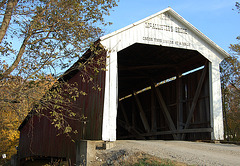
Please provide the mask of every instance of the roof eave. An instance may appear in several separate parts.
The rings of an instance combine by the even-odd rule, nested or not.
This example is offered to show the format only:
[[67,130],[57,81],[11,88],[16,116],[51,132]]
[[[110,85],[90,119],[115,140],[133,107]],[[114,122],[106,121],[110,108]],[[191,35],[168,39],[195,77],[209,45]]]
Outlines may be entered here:
[[222,55],[223,59],[229,57],[230,55],[224,50],[215,43],[200,31],[190,23],[181,16],[170,7],[167,8],[157,13],[143,19],[127,26],[111,33],[101,37],[100,39],[103,41],[107,39],[111,38],[111,37],[116,35],[133,27],[138,25],[163,13],[168,12],[174,16],[174,17],[188,28],[194,32],[198,36],[211,46],[221,55]]
[[170,7],[168,11],[174,16],[176,17],[174,18],[178,20],[182,23],[188,28],[191,30],[207,43],[211,46],[225,58],[229,57],[230,55],[224,50],[209,38],[200,31],[194,26],[186,20],[176,12],[172,9]]
[[136,22],[125,27],[115,31],[109,34],[105,35],[99,38],[102,40],[102,41],[107,39],[120,33],[129,29],[142,23],[154,17],[156,17],[156,16],[161,14],[171,9],[170,7],[169,7],[165,9],[160,11],[160,12],[157,13],[143,19]]

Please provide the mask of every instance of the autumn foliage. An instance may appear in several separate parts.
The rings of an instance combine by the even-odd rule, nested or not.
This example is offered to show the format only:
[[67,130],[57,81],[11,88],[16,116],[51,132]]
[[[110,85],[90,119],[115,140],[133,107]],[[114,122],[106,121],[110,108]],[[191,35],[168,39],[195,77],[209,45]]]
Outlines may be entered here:
[[[0,2],[0,100],[0,154],[7,154],[8,160],[12,154],[15,153],[19,134],[17,130],[20,124],[29,112],[43,116],[48,116],[49,114],[45,114],[43,110],[49,107],[53,108],[50,114],[53,125],[64,133],[71,132],[71,127],[68,126],[61,111],[53,111],[60,110],[67,112],[67,116],[74,118],[82,118],[82,116],[74,114],[71,110],[64,106],[70,103],[80,95],[86,95],[85,93],[76,89],[74,84],[70,85],[63,81],[58,82],[59,78],[63,77],[63,71],[68,68],[81,57],[84,52],[104,33],[103,28],[111,23],[104,21],[104,16],[109,15],[112,8],[117,5],[115,0],[80,0],[33,0],[29,1],[23,0],[4,0]],[[68,94],[66,98],[59,93],[62,89],[67,89],[64,93]],[[78,68],[84,68],[84,64],[79,64]],[[88,76],[89,80],[91,81],[91,76]],[[94,70],[97,73],[99,69]],[[98,88],[97,86],[92,88]]]
[[0,140],[0,154],[6,154],[8,160],[12,154],[16,153],[16,148],[18,144],[19,133],[17,129],[30,110],[43,96],[48,89],[53,85],[56,80],[50,75],[45,77],[45,79],[32,81],[26,81],[20,77],[16,77],[12,76],[8,79],[2,80],[0,86],[0,133],[1,131]]
[[[238,36],[237,39],[238,43],[236,44],[231,44],[230,47],[231,52],[231,56],[223,61],[221,64],[221,80],[222,85],[223,107],[224,118],[225,130],[225,138],[226,140],[235,141],[240,141],[240,60],[240,36]],[[237,1],[236,5],[236,9],[240,12],[240,5]]]

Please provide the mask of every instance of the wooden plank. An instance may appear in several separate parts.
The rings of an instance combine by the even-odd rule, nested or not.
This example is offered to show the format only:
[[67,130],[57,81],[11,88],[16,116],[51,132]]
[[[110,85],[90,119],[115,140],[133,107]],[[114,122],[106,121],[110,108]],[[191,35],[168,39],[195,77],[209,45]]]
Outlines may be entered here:
[[156,113],[155,98],[154,92],[155,91],[151,90],[151,130],[152,132],[156,132],[157,130],[157,120],[156,122],[157,117]]
[[[210,109],[209,111],[210,107],[210,103],[209,92],[209,82],[208,75],[205,79],[205,83],[206,83],[204,87],[204,96],[208,96],[203,98],[205,102],[205,111],[204,109],[205,113],[205,122],[210,122]],[[209,127],[211,126],[210,123],[206,126]]]
[[[191,107],[189,113],[184,129],[187,129],[189,127],[191,118],[192,118],[194,112],[199,96],[201,92],[202,86],[207,72],[208,66],[207,68],[208,61],[206,61],[204,67],[204,69],[203,69],[201,77],[198,84],[197,89],[194,96],[193,101],[191,105]],[[185,134],[183,134],[182,137],[182,139],[185,139]]]
[[135,100],[139,109],[140,113],[140,116],[146,132],[150,132],[150,128],[145,114],[143,110],[142,106],[138,97],[134,91],[133,94],[134,98],[135,96]]
[[[177,102],[176,100],[177,104],[177,129],[179,130],[183,129],[183,125],[182,127],[183,121],[183,110],[182,95],[182,80],[180,76],[182,75],[179,73],[177,73],[176,82],[176,98]],[[181,139],[181,134],[179,134],[177,135],[178,139]]]
[[[155,93],[159,102],[159,103],[163,110],[163,112],[167,122],[170,129],[171,130],[176,130],[175,126],[172,120],[171,115],[170,115],[164,100],[160,91],[158,87],[157,89],[155,86],[155,83],[151,82],[152,85],[151,86]],[[178,139],[177,138],[176,134],[173,134],[174,139]]]
[[136,124],[136,114],[135,116],[136,109],[135,105],[134,96],[131,97],[132,101],[131,99],[132,103],[132,122],[131,120],[132,124],[131,122],[133,128],[135,128]]
[[164,135],[168,135],[186,133],[194,133],[207,132],[211,132],[214,130],[211,128],[199,128],[195,129],[187,129],[177,130],[165,131],[157,132],[153,132],[142,134],[140,135],[145,136],[149,136]]
[[[155,95],[153,90],[151,88],[151,132],[157,132],[157,121],[156,106]],[[149,137],[149,139],[153,139],[153,140],[157,139],[157,136],[151,136],[153,137]]]

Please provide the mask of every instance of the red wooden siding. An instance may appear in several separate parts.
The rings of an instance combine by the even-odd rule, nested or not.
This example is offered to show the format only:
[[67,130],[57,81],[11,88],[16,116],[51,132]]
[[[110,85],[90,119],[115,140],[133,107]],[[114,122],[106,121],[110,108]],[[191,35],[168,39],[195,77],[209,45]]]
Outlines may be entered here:
[[[72,140],[78,141],[83,138],[82,132],[83,130],[83,123],[79,121],[68,119],[66,119],[71,126],[73,130],[78,130],[78,134],[71,134],[71,138],[63,134],[58,135],[59,131],[52,125],[48,117],[34,115],[31,117],[28,116],[20,127],[20,139],[19,146],[20,160],[31,156],[38,157],[51,157],[71,159],[72,163],[75,163],[75,144]],[[99,64],[91,63],[87,65],[87,72],[88,76],[92,76],[93,81],[88,82],[85,74],[86,83],[83,81],[83,77],[79,75],[83,74],[83,70],[79,71],[68,79],[68,82],[71,83],[77,82],[78,89],[86,93],[88,95],[81,95],[71,106],[74,112],[78,113],[87,117],[87,121],[84,138],[94,140],[100,140],[102,132],[102,119],[103,111],[105,79],[105,71],[100,69],[98,74],[95,74],[94,67],[99,67],[104,68],[105,66],[103,64],[99,66]],[[94,57],[95,60],[102,57],[107,57],[105,52],[100,55]],[[100,90],[94,90],[93,86],[97,85],[102,89]],[[52,110],[46,110],[46,112],[50,112]]]

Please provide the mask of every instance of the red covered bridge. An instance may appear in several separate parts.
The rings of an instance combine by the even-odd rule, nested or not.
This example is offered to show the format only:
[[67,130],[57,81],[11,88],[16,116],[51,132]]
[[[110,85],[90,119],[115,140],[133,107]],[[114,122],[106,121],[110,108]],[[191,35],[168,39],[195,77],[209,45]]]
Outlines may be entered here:
[[[66,73],[62,80],[72,83],[77,82],[79,90],[85,91],[88,95],[79,97],[73,104],[75,111],[86,116],[88,121],[85,127],[85,132],[84,139],[93,140],[114,141],[117,139],[158,139],[191,140],[219,140],[223,139],[223,126],[219,64],[228,54],[170,8],[168,8],[158,13],[110,34],[101,37],[97,44],[106,48],[99,54],[95,55],[89,49],[79,61],[74,64]],[[19,151],[21,162],[30,157],[38,158],[71,160],[72,163],[76,163],[76,143],[72,142],[70,138],[63,135],[57,136],[57,129],[52,126],[50,121],[45,117],[37,116],[33,114],[29,114],[19,128],[20,135]],[[78,63],[93,58],[97,59],[107,57],[106,62],[106,71],[101,70],[93,82],[87,83],[82,81],[81,72],[84,72],[76,67]],[[83,123],[69,120],[69,123],[80,132],[72,137],[76,142],[83,138]],[[102,91],[92,90],[93,84],[98,84]],[[89,72],[94,69],[87,65]]]

